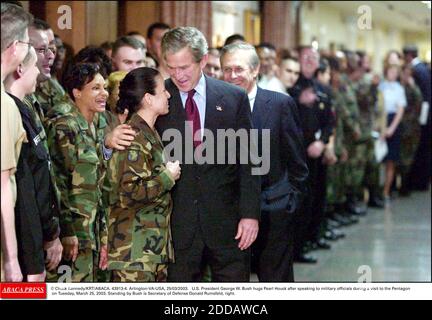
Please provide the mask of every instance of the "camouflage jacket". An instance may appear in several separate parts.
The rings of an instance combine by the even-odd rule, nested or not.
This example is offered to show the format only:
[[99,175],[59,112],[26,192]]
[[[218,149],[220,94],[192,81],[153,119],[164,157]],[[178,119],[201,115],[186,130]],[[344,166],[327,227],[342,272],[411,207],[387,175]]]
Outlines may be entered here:
[[69,102],[56,105],[47,113],[47,129],[48,141],[58,188],[61,193],[61,205],[60,220],[66,228],[62,233],[66,236],[77,236],[80,243],[80,248],[91,248],[95,250],[99,250],[100,240],[104,245],[107,240],[106,212],[102,205],[101,196],[102,185],[106,170],[106,162],[103,157],[102,146],[105,133],[106,123],[105,117],[96,116],[93,122],[95,135],[92,132],[91,127],[75,105]]
[[335,149],[336,154],[339,155],[342,149],[348,145],[353,144],[355,132],[360,133],[359,113],[354,92],[349,86],[341,86],[338,90],[334,90],[334,103],[336,115],[336,126]]
[[415,127],[419,126],[418,117],[419,119],[421,109],[421,105],[423,100],[420,89],[417,85],[412,86],[410,85],[404,85],[405,95],[406,93],[407,106],[404,111],[404,114],[402,119],[402,123],[406,126],[415,126]]
[[139,133],[131,145],[127,150],[115,153],[112,160],[117,162],[118,191],[113,193],[118,195],[118,199],[110,211],[108,241],[109,252],[108,265],[110,270],[129,270],[148,271],[145,265],[156,263],[167,263],[173,259],[173,254],[170,227],[170,219],[172,208],[172,202],[169,190],[174,186],[174,181],[164,165],[165,160],[163,152],[163,145],[157,132],[152,130],[139,115],[134,114],[129,122],[133,129]]
[[358,108],[359,112],[359,119],[361,131],[361,136],[360,140],[363,141],[369,140],[372,138],[371,133],[375,126],[375,123],[378,116],[376,108],[377,100],[378,99],[377,94],[377,86],[373,85],[364,75],[362,78],[357,81],[352,81],[348,79],[348,85],[354,90],[357,101]]
[[68,96],[63,88],[57,80],[53,78],[47,80],[39,83],[34,94],[38,102],[39,102],[44,113],[45,114],[52,108],[64,100],[66,95]]

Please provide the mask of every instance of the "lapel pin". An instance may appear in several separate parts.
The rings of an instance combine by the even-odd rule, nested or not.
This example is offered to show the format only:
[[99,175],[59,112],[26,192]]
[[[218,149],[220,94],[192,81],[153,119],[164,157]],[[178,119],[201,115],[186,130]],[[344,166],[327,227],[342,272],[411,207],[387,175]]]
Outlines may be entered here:
[[222,107],[220,106],[216,106],[216,110],[219,111],[223,111]]

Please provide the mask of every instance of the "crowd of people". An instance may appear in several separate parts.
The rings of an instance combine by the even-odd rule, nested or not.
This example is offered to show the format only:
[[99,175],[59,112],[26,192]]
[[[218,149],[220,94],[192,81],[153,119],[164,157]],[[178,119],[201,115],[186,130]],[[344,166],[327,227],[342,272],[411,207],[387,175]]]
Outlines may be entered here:
[[[2,281],[142,282],[147,281],[193,282],[198,281],[248,282],[254,271],[260,281],[294,282],[293,263],[317,263],[310,252],[317,249],[331,249],[331,242],[345,237],[342,228],[357,223],[369,207],[382,208],[389,206],[396,195],[405,196],[416,190],[427,190],[430,183],[430,67],[420,61],[415,46],[404,47],[403,54],[393,50],[385,59],[383,76],[372,73],[368,55],[361,51],[317,51],[311,46],[278,50],[268,42],[254,47],[238,34],[229,37],[222,48],[209,48],[204,35],[194,27],[172,27],[162,23],[151,24],[146,36],[133,32],[97,46],[87,46],[76,53],[54,33],[48,23],[34,17],[17,4],[1,3],[1,65],[2,87],[1,110],[1,183]],[[241,161],[242,139],[234,139],[234,147],[225,144],[213,154],[206,148],[222,129],[246,132],[248,142],[256,147],[258,155],[269,152],[269,170],[258,175],[253,173],[257,166],[251,153],[246,161]],[[385,158],[378,157],[376,148],[385,142]],[[380,182],[380,166],[385,168],[385,183]],[[254,140],[251,132],[257,129],[259,138]]]

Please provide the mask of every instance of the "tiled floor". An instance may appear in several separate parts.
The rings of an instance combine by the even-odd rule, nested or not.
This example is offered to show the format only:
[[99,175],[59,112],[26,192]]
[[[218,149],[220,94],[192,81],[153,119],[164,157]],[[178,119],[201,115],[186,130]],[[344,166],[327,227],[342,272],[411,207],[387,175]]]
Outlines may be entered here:
[[406,282],[431,281],[431,192],[418,192],[407,198],[396,198],[389,208],[384,210],[369,209],[367,216],[361,218],[358,224],[342,229],[347,237],[336,242],[331,242],[332,250],[319,250],[311,253],[318,258],[318,263],[313,265],[296,263],[294,266],[296,282],[357,282],[361,276],[369,276],[373,282]]

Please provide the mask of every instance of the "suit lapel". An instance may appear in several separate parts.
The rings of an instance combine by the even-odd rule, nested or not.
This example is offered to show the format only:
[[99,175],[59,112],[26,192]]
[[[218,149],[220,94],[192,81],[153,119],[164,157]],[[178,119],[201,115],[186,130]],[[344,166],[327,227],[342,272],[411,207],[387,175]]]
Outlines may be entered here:
[[271,99],[266,94],[263,90],[258,87],[257,93],[253,109],[252,116],[254,122],[254,126],[258,128],[265,128],[266,123],[268,119],[268,117],[270,113],[270,105],[268,104]]
[[205,76],[206,84],[206,111],[204,125],[205,128],[210,130],[216,133],[217,125],[215,128],[215,119],[220,118],[218,113],[222,111],[224,106],[223,99],[223,94],[217,90],[216,85],[211,78]]

